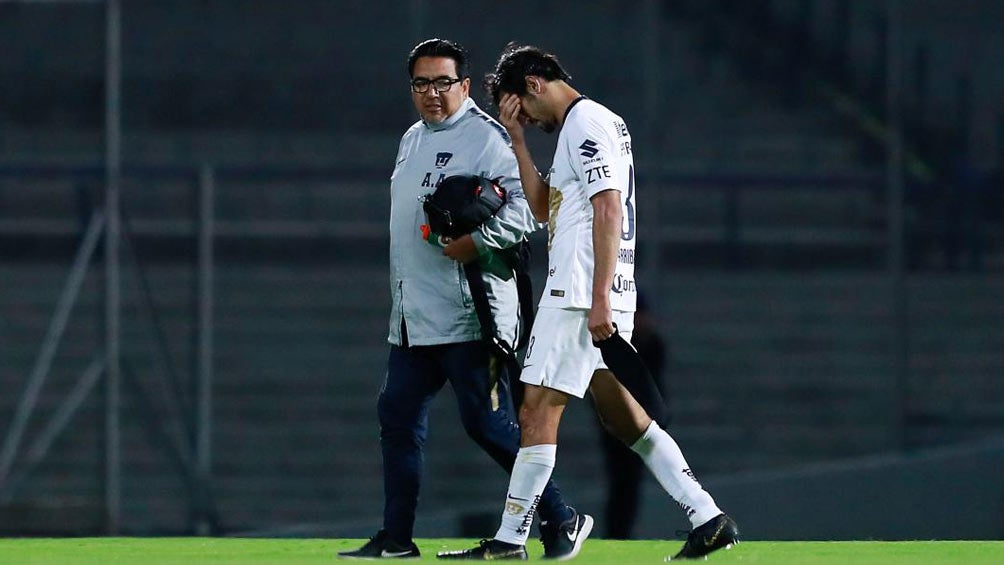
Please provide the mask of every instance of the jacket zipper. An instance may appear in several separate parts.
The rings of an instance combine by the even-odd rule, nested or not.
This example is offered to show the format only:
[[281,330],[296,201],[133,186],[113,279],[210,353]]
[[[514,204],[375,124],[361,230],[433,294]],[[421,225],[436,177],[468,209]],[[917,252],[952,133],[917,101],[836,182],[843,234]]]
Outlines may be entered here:
[[403,294],[403,280],[398,280],[398,292],[399,314],[400,323],[399,327],[401,347],[408,348],[408,341],[407,330],[404,313]]

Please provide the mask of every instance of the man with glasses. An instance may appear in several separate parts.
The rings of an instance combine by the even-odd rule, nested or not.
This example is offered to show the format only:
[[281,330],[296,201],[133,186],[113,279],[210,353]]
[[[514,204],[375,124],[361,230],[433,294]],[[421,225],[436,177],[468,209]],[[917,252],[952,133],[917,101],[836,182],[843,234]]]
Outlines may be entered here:
[[[386,377],[378,401],[385,493],[383,528],[359,550],[340,553],[345,558],[412,558],[421,555],[412,539],[428,425],[428,404],[448,380],[453,387],[466,433],[509,474],[514,466],[520,440],[505,365],[485,344],[462,264],[519,244],[538,227],[523,195],[517,164],[505,128],[481,110],[469,96],[470,82],[466,51],[459,45],[439,38],[417,44],[408,57],[412,101],[421,118],[402,137],[391,180],[390,247],[390,279],[392,298],[389,338],[390,350]],[[442,249],[422,239],[421,229],[426,220],[420,199],[450,175],[478,175],[495,180],[506,190],[507,202],[497,214],[474,232],[451,241]],[[576,554],[592,528],[592,518],[565,505],[555,485],[549,481],[537,503],[545,557],[560,558]],[[483,277],[499,334],[510,343],[515,343],[518,309],[516,282],[485,271]]]

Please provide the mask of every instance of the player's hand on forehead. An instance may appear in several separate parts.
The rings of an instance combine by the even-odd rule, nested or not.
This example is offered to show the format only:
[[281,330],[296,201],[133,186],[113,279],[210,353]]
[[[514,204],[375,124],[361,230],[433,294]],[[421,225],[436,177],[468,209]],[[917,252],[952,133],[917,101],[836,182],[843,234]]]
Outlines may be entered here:
[[510,93],[506,93],[501,96],[499,103],[499,119],[503,126],[509,129],[523,124],[521,104],[517,95]]

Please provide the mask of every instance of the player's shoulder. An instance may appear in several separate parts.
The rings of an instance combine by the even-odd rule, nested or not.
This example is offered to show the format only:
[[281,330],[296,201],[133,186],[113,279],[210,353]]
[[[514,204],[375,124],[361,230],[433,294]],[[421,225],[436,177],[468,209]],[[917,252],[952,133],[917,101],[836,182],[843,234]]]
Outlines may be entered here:
[[606,128],[617,122],[623,122],[622,118],[604,105],[591,99],[583,98],[578,102],[570,113],[568,119],[568,125],[579,128],[586,129],[590,129],[599,126]]

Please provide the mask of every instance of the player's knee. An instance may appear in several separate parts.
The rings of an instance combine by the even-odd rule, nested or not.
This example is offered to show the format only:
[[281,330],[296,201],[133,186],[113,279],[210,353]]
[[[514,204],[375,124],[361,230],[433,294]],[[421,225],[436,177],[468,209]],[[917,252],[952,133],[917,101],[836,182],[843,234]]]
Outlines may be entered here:
[[525,430],[537,426],[540,418],[541,411],[538,409],[528,404],[523,404],[520,409],[518,418],[521,429]]
[[556,443],[556,424],[552,422],[547,411],[525,406],[520,410],[520,422],[522,445],[533,445],[545,443]]

